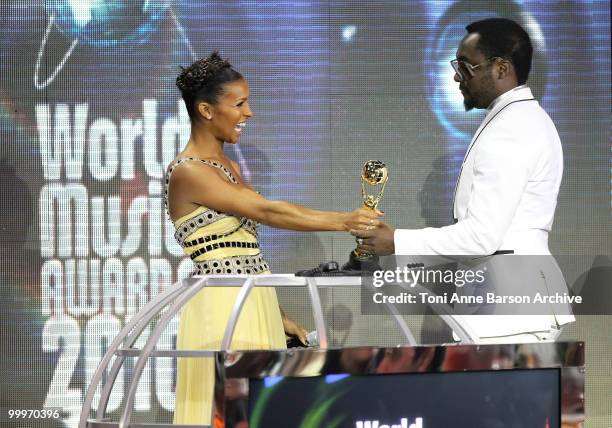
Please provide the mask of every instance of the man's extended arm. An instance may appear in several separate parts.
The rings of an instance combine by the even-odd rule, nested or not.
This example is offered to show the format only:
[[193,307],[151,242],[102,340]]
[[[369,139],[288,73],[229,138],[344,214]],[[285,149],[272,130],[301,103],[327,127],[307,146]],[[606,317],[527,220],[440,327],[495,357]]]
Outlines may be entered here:
[[530,160],[527,142],[512,137],[498,136],[481,141],[474,163],[474,176],[466,216],[456,224],[440,228],[427,228],[418,230],[396,229],[394,233],[395,254],[423,255],[433,254],[446,255],[490,255],[499,249],[513,218],[528,180]]

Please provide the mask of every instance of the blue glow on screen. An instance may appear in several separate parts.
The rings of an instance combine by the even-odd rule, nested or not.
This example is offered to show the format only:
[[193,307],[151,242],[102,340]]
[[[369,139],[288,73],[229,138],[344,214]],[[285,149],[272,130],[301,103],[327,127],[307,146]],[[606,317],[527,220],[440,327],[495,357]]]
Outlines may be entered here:
[[264,381],[264,385],[266,388],[270,388],[282,381],[284,378],[284,376],[268,376],[263,379]]
[[325,383],[330,384],[340,381],[350,376],[350,374],[333,374],[329,375],[325,375]]

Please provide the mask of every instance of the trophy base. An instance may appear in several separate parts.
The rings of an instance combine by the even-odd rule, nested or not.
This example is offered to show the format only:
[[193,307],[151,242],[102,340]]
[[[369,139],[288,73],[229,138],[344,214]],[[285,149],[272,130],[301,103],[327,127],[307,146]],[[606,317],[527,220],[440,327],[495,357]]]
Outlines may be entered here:
[[354,250],[350,253],[348,262],[343,265],[342,270],[347,271],[373,272],[381,269],[379,262],[379,257],[376,255],[359,256]]

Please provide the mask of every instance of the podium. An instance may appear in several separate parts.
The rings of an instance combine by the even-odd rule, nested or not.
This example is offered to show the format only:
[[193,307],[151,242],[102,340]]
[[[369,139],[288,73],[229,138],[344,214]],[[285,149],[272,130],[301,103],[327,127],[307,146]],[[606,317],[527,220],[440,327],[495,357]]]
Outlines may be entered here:
[[[338,287],[361,288],[361,277],[296,277],[292,275],[279,274],[254,276],[216,275],[186,278],[173,285],[154,298],[129,320],[112,342],[99,364],[88,388],[79,420],[79,428],[171,427],[176,425],[133,423],[131,419],[138,384],[148,359],[158,357],[216,358],[215,402],[217,409],[222,409],[228,427],[238,423],[247,423],[248,415],[249,383],[281,377],[292,379],[339,375],[361,375],[425,373],[450,373],[489,370],[493,373],[502,369],[557,369],[561,381],[559,389],[576,391],[577,396],[582,397],[584,386],[584,345],[580,343],[545,343],[529,345],[473,345],[474,334],[457,320],[447,306],[431,304],[431,308],[459,337],[460,343],[447,346],[418,346],[413,334],[394,306],[388,303],[389,315],[394,319],[406,342],[394,348],[364,347],[358,348],[328,349],[328,338],[319,289]],[[278,351],[233,351],[229,349],[234,331],[242,308],[252,289],[258,286],[282,288],[287,287],[307,287],[319,342],[319,348],[293,349]],[[204,287],[241,287],[229,318],[220,349],[214,350],[157,350],[156,346],[163,332],[180,309]],[[118,421],[112,421],[105,417],[107,404],[118,374],[127,359],[138,358],[129,381],[123,410]],[[456,362],[442,361],[439,365],[415,366],[409,356],[424,353],[455,355]],[[483,365],[482,357],[494,350],[503,350],[503,355],[516,355],[518,351],[523,356],[507,366],[499,366],[499,362]],[[352,366],[342,367],[329,363],[352,353],[371,355],[370,360],[362,361],[359,371]],[[572,403],[559,410],[559,418],[578,422],[578,426],[584,418],[582,406]],[[406,357],[401,364],[381,370],[381,354],[399,352]],[[142,349],[135,347],[136,341],[149,324],[159,317]],[[96,390],[105,376],[98,406],[92,419],[92,404]],[[227,395],[228,385],[239,385],[243,393]],[[409,291],[415,293],[431,293],[418,285]],[[539,355],[548,355],[545,362]],[[362,424],[365,428],[369,422],[362,420]]]

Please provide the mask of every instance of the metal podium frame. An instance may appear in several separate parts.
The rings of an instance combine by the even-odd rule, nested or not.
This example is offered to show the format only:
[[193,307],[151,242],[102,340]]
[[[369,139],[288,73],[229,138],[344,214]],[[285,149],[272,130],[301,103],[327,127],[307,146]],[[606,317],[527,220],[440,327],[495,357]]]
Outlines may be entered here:
[[[228,351],[238,319],[245,301],[254,287],[260,286],[280,288],[291,287],[306,287],[309,293],[320,349],[328,349],[328,341],[319,288],[358,288],[362,286],[361,277],[297,277],[291,274],[251,275],[215,275],[187,278],[179,281],[155,297],[130,319],[114,339],[99,364],[93,376],[84,399],[79,421],[78,428],[91,428],[114,427],[119,428],[138,427],[171,427],[173,424],[131,424],[131,414],[133,410],[135,396],[140,379],[149,357],[214,357],[218,351]],[[241,287],[233,307],[222,341],[221,350],[156,350],[155,348],[162,334],[170,322],[180,309],[204,287]],[[139,357],[133,369],[123,411],[119,422],[112,422],[104,417],[111,392],[118,374],[127,357]],[[457,335],[462,343],[473,344],[475,335],[468,326],[461,324],[454,316],[450,307],[442,304],[429,305]],[[395,306],[387,303],[389,311],[406,339],[406,344],[412,346],[417,345],[415,338]],[[167,311],[162,314],[142,349],[134,348],[134,344],[151,321],[167,307]],[[106,377],[94,419],[89,419],[91,408],[95,393],[114,356],[116,357]],[[412,294],[424,293],[431,294],[426,288],[417,285],[405,291]]]

